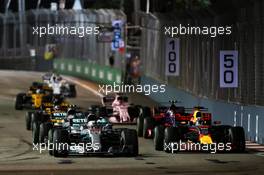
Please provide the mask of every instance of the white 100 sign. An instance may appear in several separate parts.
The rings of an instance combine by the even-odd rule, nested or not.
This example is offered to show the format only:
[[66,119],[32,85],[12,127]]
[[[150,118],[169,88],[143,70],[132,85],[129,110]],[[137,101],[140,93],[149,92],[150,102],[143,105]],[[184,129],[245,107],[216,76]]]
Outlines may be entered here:
[[165,55],[166,59],[166,75],[173,76],[178,76],[179,74],[179,43],[179,39],[177,38],[167,38],[166,41],[166,51]]

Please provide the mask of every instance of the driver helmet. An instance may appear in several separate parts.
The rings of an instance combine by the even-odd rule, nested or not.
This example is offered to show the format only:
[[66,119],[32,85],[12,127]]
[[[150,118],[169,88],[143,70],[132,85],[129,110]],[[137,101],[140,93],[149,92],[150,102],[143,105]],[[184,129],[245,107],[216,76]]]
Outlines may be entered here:
[[104,125],[108,123],[107,119],[106,119],[102,117],[100,117],[97,122],[99,124]]
[[36,94],[40,94],[41,92],[40,88],[39,90],[38,88],[36,91]]
[[87,125],[89,127],[90,127],[94,126],[95,122],[96,121],[89,121]]
[[67,111],[67,115],[69,116],[70,115],[74,115],[75,113],[75,109],[73,108],[69,108]]
[[201,112],[197,112],[196,115],[196,123],[197,125],[201,125],[202,123],[202,113]]
[[59,104],[58,106],[57,104],[54,108],[55,110],[59,110],[60,108]]
[[62,80],[62,77],[58,75],[56,78],[56,79],[58,82]]

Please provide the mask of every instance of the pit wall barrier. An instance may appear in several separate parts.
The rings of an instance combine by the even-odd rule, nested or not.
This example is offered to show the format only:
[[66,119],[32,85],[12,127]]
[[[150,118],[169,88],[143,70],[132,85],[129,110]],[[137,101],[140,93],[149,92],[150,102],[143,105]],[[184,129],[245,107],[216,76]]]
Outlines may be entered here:
[[[236,104],[213,100],[194,96],[184,90],[180,90],[170,86],[166,86],[166,91],[163,93],[151,93],[150,98],[162,104],[166,103],[170,100],[176,100],[180,101],[179,106],[189,107],[198,106],[196,105],[202,106],[208,108],[209,112],[211,112],[213,117],[213,121],[221,121],[221,124],[225,124],[235,126],[241,126],[244,128],[247,140],[249,140],[260,144],[264,144],[264,107],[252,106],[244,106],[240,104]],[[141,82],[142,85],[160,85],[160,83],[153,79],[148,77],[142,77]]]
[[107,66],[103,66],[88,62],[74,59],[55,59],[53,63],[53,67],[55,71],[61,74],[63,74],[81,78],[93,81],[102,84],[112,84],[115,82],[116,84],[120,84],[122,75],[121,70]]

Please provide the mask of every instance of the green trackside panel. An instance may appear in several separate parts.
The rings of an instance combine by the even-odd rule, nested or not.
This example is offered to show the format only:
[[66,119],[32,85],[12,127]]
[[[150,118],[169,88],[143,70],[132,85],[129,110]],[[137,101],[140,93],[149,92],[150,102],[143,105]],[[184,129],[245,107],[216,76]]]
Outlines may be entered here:
[[91,80],[98,83],[107,84],[113,84],[115,81],[116,85],[121,83],[121,77],[122,75],[121,70],[107,66],[101,66],[96,64],[90,63],[86,61],[82,61],[74,59],[55,59],[53,63],[53,67],[55,71],[62,74],[69,75],[82,78],[89,80]]

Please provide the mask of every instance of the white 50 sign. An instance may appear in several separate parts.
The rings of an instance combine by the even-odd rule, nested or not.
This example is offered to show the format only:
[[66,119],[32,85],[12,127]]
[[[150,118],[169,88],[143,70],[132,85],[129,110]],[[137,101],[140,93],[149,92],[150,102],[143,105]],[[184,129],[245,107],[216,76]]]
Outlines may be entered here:
[[179,39],[177,38],[167,38],[166,41],[166,50],[165,54],[166,62],[166,66],[165,71],[166,69],[166,75],[173,76],[179,76],[180,69],[179,62]]
[[233,87],[231,88],[238,87],[238,51],[234,50],[229,50],[231,51],[220,51],[220,87],[226,88]]

